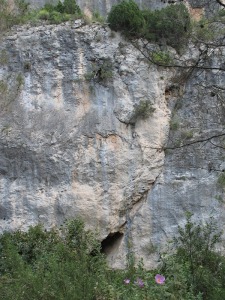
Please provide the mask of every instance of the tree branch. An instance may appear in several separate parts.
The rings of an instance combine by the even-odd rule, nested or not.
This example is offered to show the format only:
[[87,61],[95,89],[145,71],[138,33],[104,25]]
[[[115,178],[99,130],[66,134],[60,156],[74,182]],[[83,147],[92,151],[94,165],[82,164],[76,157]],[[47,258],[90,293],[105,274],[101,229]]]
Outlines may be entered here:
[[217,3],[224,7],[225,7],[225,2],[224,4],[223,0],[216,0]]
[[[182,148],[193,145],[193,144],[205,142],[210,141],[212,144],[211,140],[215,138],[219,138],[220,137],[225,136],[225,133],[220,133],[222,134],[218,134],[207,138],[201,139],[194,141],[193,141],[189,143],[184,144],[179,146],[171,147],[165,147],[164,150],[172,150]],[[220,148],[222,147],[214,144],[213,145]]]

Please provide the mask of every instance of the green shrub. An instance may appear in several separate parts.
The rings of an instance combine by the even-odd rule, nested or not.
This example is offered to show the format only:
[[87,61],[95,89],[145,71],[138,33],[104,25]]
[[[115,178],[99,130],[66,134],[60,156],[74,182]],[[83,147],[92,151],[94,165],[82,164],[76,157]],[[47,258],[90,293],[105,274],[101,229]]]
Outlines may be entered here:
[[7,93],[8,87],[7,81],[6,83],[4,80],[0,80],[0,93],[3,94]]
[[153,62],[157,64],[163,65],[167,65],[172,63],[172,60],[169,53],[164,51],[156,51],[158,52],[153,52],[151,57],[152,61]]
[[160,10],[152,11],[146,10],[142,12],[143,16],[145,20],[145,24],[142,33],[145,38],[151,41],[159,43],[164,43],[175,48],[176,50],[180,50],[183,46],[187,44],[188,36],[191,26],[190,17],[187,9],[184,4],[178,4],[174,5],[170,5]]
[[49,11],[46,9],[41,9],[38,13],[38,18],[42,20],[48,20],[50,15]]
[[9,58],[7,53],[6,50],[1,50],[0,53],[0,65],[2,65],[3,66],[8,64],[8,62]]
[[135,107],[133,115],[130,121],[130,123],[134,123],[139,119],[145,119],[152,115],[155,110],[155,109],[152,104],[152,103],[146,100],[141,100],[139,104]]
[[131,0],[132,1],[122,1],[120,4],[113,6],[108,16],[109,25],[112,30],[121,31],[127,35],[137,37],[142,37],[150,41],[163,44],[174,47],[178,51],[187,44],[188,37],[191,27],[190,17],[187,9],[185,5],[181,4],[170,5],[160,10],[155,11],[147,10],[140,11],[140,10],[135,2]]
[[170,121],[170,130],[171,130],[175,131],[179,129],[180,125],[179,120],[175,119],[177,118],[172,118]]
[[[75,0],[64,0],[63,5],[64,9],[63,12],[68,14],[72,14],[81,15],[81,11],[78,5],[77,5]],[[60,4],[57,5],[61,6]]]
[[2,299],[88,299],[93,299],[95,295],[95,287],[98,279],[104,278],[104,273],[106,269],[105,259],[100,252],[100,245],[96,240],[93,233],[84,230],[84,225],[82,221],[77,220],[69,222],[58,230],[44,231],[40,225],[30,228],[28,232],[4,233],[0,239],[0,290]]
[[130,35],[133,34],[138,34],[143,26],[144,22],[144,19],[140,10],[138,6],[135,2],[131,0],[129,1],[123,1],[117,5],[113,6],[108,16],[108,22],[111,29],[117,31],[119,30],[124,32]]
[[[39,225],[32,227],[26,232],[17,231],[13,233],[5,233],[0,236],[0,288],[1,298],[6,300],[55,299],[69,299],[73,300],[88,299],[96,299],[140,300],[147,299],[156,300],[167,299],[200,300],[204,299],[217,300],[224,299],[225,291],[225,258],[214,251],[215,244],[220,241],[221,234],[212,220],[204,226],[191,222],[191,214],[188,214],[185,228],[179,228],[179,234],[174,240],[176,248],[172,253],[169,252],[162,254],[162,265],[157,269],[149,271],[145,269],[141,260],[135,268],[133,257],[129,258],[128,268],[124,270],[111,270],[107,267],[105,258],[101,251],[101,246],[92,232],[84,230],[84,223],[80,220],[69,221],[59,228],[46,231]],[[157,273],[166,276],[161,284],[157,284],[155,277]]]
[[54,24],[59,24],[63,22],[64,22],[63,15],[64,14],[60,14],[62,13],[56,11],[52,11],[49,16],[49,21]]
[[64,2],[58,1],[57,5],[54,5],[49,3],[45,4],[44,9],[46,9],[50,13],[54,11],[59,13],[64,14],[64,13],[72,15],[72,14],[81,15],[81,11],[78,5],[77,5],[75,0],[64,0]]
[[60,0],[57,5],[55,5],[48,3],[41,9],[38,11],[29,11],[28,8],[29,4],[24,0],[15,0],[15,6],[12,10],[7,0],[0,0],[0,32],[3,32],[9,29],[14,25],[29,22],[32,24],[38,23],[38,20],[45,20],[51,23],[57,24],[81,16],[81,11],[75,0],[66,0],[62,3]]
[[18,90],[24,83],[24,76],[20,73],[16,76],[17,88]]
[[113,75],[113,70],[112,72],[113,67],[112,63],[110,59],[104,59],[103,61],[98,63],[99,64],[92,64],[91,69],[92,70],[84,75],[86,81],[96,80],[97,81],[100,83],[105,83],[111,79],[112,79]]
[[186,267],[186,277],[188,285],[192,287],[196,295],[201,293],[204,299],[215,300],[225,294],[225,258],[215,251],[215,247],[221,240],[222,233],[218,228],[212,218],[204,225],[194,223],[191,219],[193,214],[188,213],[186,225],[183,228],[179,227],[179,236],[174,239],[176,247],[176,252],[173,258],[176,263]]
[[217,182],[220,188],[225,188],[225,173],[221,173],[218,178]]
[[60,0],[57,5],[49,4],[50,3],[45,4],[44,8],[39,11],[38,14],[38,18],[44,20],[48,20],[50,23],[57,24],[67,21],[69,21],[72,17],[72,15],[79,16],[81,15],[81,11],[75,0],[65,0],[63,4]]

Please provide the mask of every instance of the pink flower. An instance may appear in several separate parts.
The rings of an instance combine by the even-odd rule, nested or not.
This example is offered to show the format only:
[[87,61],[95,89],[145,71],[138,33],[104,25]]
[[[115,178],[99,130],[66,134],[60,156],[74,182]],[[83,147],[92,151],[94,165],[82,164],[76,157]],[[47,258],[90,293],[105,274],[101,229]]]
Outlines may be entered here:
[[144,282],[141,280],[143,279],[137,278],[137,281],[134,282],[135,284],[142,288],[144,287]]
[[124,284],[128,285],[130,283],[130,279],[124,279]]
[[165,277],[159,274],[158,273],[155,277],[155,280],[157,284],[164,284],[165,282]]

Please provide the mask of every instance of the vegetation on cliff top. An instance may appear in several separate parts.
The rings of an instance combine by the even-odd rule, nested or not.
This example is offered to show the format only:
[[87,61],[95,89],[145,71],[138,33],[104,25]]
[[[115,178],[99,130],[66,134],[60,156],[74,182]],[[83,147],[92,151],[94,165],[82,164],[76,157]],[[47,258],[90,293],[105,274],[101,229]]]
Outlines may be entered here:
[[108,16],[109,25],[112,30],[121,31],[126,35],[135,37],[144,38],[152,42],[163,43],[173,47],[178,50],[188,42],[187,38],[190,31],[191,25],[190,17],[186,6],[182,4],[171,5],[159,10],[152,11],[148,9],[141,11],[138,6],[134,1],[130,0],[131,1],[123,1],[117,5],[113,6]]
[[51,23],[56,24],[81,17],[82,13],[80,9],[75,0],[66,0],[63,2],[59,1],[56,5],[51,4],[47,4],[42,8],[38,10],[30,10],[29,5],[26,0],[14,0],[14,4],[11,6],[8,0],[0,0],[0,33],[8,30],[14,25],[22,24],[27,23],[34,24],[34,25],[38,24],[38,20],[45,20]]
[[160,254],[161,262],[157,269],[149,271],[143,267],[142,260],[135,266],[132,251],[127,258],[127,270],[110,270],[107,266],[105,255],[101,251],[101,245],[92,232],[84,230],[84,223],[80,220],[69,221],[58,229],[45,230],[39,225],[32,227],[26,232],[17,231],[13,233],[4,233],[0,238],[0,291],[2,299],[6,300],[47,299],[73,299],[77,300],[90,299],[101,300],[105,299],[138,300],[149,299],[153,300],[170,299],[198,300],[203,299],[220,300],[225,298],[225,258],[215,251],[215,246],[220,240],[221,234],[211,219],[205,226],[192,222],[191,214],[187,214],[187,223],[183,228],[179,227],[179,234],[173,241],[174,251]]

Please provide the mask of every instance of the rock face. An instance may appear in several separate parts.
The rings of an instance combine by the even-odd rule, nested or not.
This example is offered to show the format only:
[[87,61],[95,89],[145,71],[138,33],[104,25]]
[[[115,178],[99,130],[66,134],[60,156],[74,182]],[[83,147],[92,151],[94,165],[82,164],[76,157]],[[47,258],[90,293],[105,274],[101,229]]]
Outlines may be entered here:
[[[224,89],[225,75],[224,61],[225,49],[221,48],[213,51],[209,57],[207,65],[213,69],[195,70],[191,77],[187,82],[183,96],[178,98],[172,114],[171,127],[167,146],[165,162],[163,170],[153,188],[149,194],[146,206],[151,210],[153,223],[152,242],[160,245],[162,241],[174,234],[177,224],[184,225],[184,211],[191,211],[194,215],[195,221],[204,223],[209,220],[210,216],[215,219],[220,229],[224,230],[225,219],[224,202],[224,196],[225,180],[223,182],[225,166],[224,158],[225,150],[224,146],[225,140],[225,113],[224,107],[225,91]],[[141,217],[137,219],[137,224],[142,225]]]
[[[34,28],[20,28],[5,39],[1,44],[0,86],[1,90],[0,159],[0,186],[1,190],[0,223],[1,230],[25,229],[39,222],[43,223],[48,227],[60,224],[67,218],[82,217],[90,228],[98,229],[100,240],[105,239],[104,246],[114,267],[123,267],[125,263],[126,247],[133,234],[138,233],[139,239],[143,235],[136,224],[134,229],[133,220],[140,208],[145,202],[148,194],[161,172],[164,161],[164,152],[161,148],[165,144],[169,129],[170,112],[164,92],[172,73],[149,66],[138,50],[109,29],[97,25],[85,26],[77,21],[72,25],[68,24],[43,26]],[[154,108],[147,119],[136,114],[142,103],[148,103]],[[146,243],[150,240],[145,236]]]
[[[208,59],[208,65],[218,69],[196,70],[189,79],[182,83],[175,70],[150,65],[138,50],[117,33],[113,32],[106,26],[94,25],[84,25],[80,19],[72,23],[34,27],[18,27],[0,42],[0,184],[0,230],[25,229],[40,222],[47,228],[61,224],[65,219],[82,217],[88,228],[96,230],[112,267],[125,268],[127,254],[132,250],[137,258],[143,257],[147,267],[153,266],[157,259],[157,254],[152,255],[152,245],[160,247],[165,241],[177,232],[177,225],[183,225],[186,211],[194,212],[194,219],[205,221],[214,216],[222,230],[224,226],[224,187],[217,181],[225,169],[224,158],[224,73],[224,48],[216,49]],[[149,115],[143,115],[143,106],[149,108]]]

